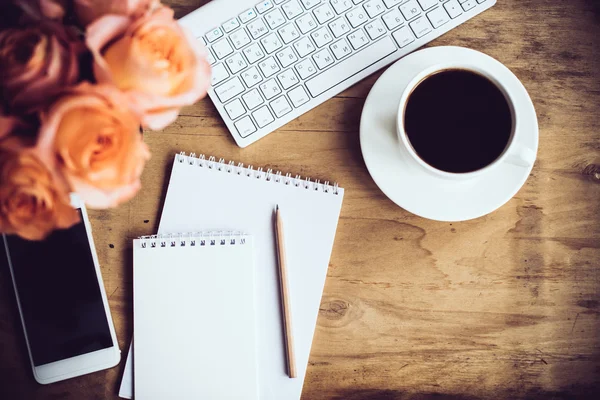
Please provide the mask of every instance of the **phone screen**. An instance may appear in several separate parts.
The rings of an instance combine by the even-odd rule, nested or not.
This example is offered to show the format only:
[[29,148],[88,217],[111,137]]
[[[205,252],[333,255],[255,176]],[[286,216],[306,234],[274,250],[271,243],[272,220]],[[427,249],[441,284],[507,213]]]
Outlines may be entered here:
[[89,242],[84,223],[81,222],[69,229],[56,231],[42,241],[29,241],[16,236],[6,236],[7,243],[21,308],[34,365],[38,366],[107,348],[112,347],[112,340]]

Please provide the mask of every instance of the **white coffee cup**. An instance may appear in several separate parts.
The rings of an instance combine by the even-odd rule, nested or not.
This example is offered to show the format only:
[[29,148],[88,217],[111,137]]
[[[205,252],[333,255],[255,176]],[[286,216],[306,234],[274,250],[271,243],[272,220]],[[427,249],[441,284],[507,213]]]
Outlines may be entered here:
[[[409,156],[421,167],[431,174],[442,178],[456,180],[467,180],[483,176],[487,173],[504,163],[508,163],[517,166],[527,168],[532,166],[536,158],[536,152],[523,144],[520,140],[519,117],[518,110],[515,110],[510,91],[507,86],[502,84],[502,79],[493,73],[473,64],[456,62],[435,65],[420,72],[409,82],[401,96],[397,114],[397,132],[401,146]],[[417,153],[411,143],[405,130],[404,118],[407,103],[415,88],[423,81],[432,75],[447,70],[466,70],[481,75],[493,83],[504,95],[510,108],[512,117],[512,132],[507,144],[500,156],[491,163],[480,169],[469,172],[449,172],[438,169],[425,162]]]

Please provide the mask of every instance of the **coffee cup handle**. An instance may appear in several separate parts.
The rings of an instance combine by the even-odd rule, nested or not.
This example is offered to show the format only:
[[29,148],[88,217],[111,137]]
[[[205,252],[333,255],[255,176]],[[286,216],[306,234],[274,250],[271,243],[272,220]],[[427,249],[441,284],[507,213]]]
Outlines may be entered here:
[[536,152],[525,146],[521,144],[516,144],[507,156],[505,160],[507,163],[527,168],[532,166],[534,164],[536,157]]

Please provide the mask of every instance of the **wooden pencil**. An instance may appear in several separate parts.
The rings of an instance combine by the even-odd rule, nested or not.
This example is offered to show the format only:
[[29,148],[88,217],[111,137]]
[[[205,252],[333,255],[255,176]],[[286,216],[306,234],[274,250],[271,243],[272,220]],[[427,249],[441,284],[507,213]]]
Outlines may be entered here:
[[296,371],[291,318],[291,310],[288,286],[287,265],[283,227],[283,223],[279,206],[276,207],[276,237],[278,258],[279,272],[280,289],[282,305],[283,318],[288,375],[291,378],[296,378],[297,374]]

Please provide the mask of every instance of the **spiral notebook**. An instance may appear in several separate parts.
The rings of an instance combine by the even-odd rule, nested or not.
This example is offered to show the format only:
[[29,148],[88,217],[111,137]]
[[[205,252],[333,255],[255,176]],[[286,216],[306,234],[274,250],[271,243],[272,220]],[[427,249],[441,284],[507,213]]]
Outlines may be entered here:
[[258,374],[256,339],[255,274],[252,237],[233,233],[209,232],[146,237],[134,240],[134,325],[135,397],[142,400],[187,399],[215,399],[248,400],[258,399]]
[[[165,234],[205,229],[218,230],[241,230],[253,235],[254,241],[256,272],[259,398],[263,400],[292,400],[300,398],[322,294],[342,204],[344,190],[337,185],[274,171],[201,156],[179,154],[175,157],[158,233]],[[291,312],[298,379],[289,379],[286,373],[284,342],[278,280],[273,214],[276,205],[280,206],[284,217]],[[131,388],[122,388],[122,392],[127,393]],[[234,385],[237,380],[233,376],[231,381]]]

